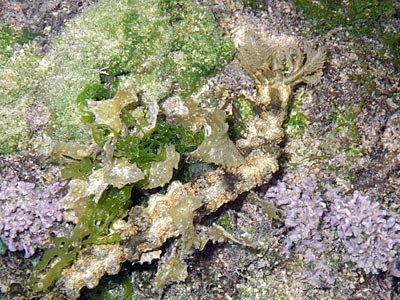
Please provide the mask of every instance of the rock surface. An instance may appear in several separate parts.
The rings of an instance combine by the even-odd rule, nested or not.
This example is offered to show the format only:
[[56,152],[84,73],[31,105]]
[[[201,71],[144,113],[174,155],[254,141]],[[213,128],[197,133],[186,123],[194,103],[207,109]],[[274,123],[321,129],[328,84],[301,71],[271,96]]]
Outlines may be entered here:
[[[355,35],[349,28],[335,28],[324,34],[315,34],[313,27],[319,20],[307,21],[291,1],[242,1],[251,7],[244,8],[240,1],[201,1],[207,8],[212,10],[224,32],[238,44],[237,34],[246,28],[255,27],[266,39],[278,37],[279,42],[292,41],[311,42],[315,45],[323,45],[327,50],[327,60],[321,82],[313,86],[304,85],[296,88],[292,96],[283,96],[292,103],[280,110],[286,117],[287,108],[289,119],[282,125],[285,117],[269,118],[270,111],[266,110],[255,118],[246,138],[236,141],[236,145],[246,159],[246,164],[237,168],[219,168],[189,184],[174,183],[166,195],[154,195],[146,211],[133,209],[127,224],[136,225],[125,227],[127,237],[134,237],[139,233],[151,232],[152,242],[143,242],[141,234],[137,239],[127,239],[119,246],[104,245],[87,247],[73,266],[65,271],[50,296],[71,298],[77,297],[83,286],[91,288],[100,284],[93,292],[83,289],[82,300],[101,292],[105,295],[119,295],[128,291],[116,276],[106,276],[100,280],[104,274],[128,274],[128,286],[134,286],[133,299],[153,299],[159,296],[149,288],[149,282],[153,282],[157,275],[146,263],[142,266],[122,264],[124,260],[141,261],[140,253],[152,255],[170,237],[177,237],[176,242],[162,248],[164,254],[163,263],[179,252],[188,264],[187,278],[184,282],[168,285],[161,297],[165,299],[263,299],[396,299],[399,295],[398,280],[389,274],[369,275],[350,263],[343,262],[343,246],[339,240],[325,229],[317,227],[313,230],[330,240],[327,250],[310,264],[306,257],[295,247],[289,247],[288,257],[280,255],[287,236],[294,236],[295,232],[278,219],[290,210],[280,210],[265,201],[262,196],[268,185],[252,191],[254,187],[268,182],[285,181],[289,189],[302,188],[302,181],[309,176],[315,178],[317,193],[331,187],[338,188],[349,198],[356,190],[367,196],[373,204],[387,210],[390,217],[399,222],[400,181],[397,175],[400,167],[398,134],[399,80],[394,61],[389,59],[379,38]],[[177,194],[201,197],[201,204],[192,199],[192,212],[196,231],[203,230],[203,224],[219,224],[234,236],[244,238],[257,244],[259,248],[255,251],[238,244],[205,245],[203,251],[178,252],[189,242],[183,239],[182,228],[173,222],[171,211],[178,207],[183,200],[172,196]],[[243,68],[239,57],[226,66],[219,74],[209,80],[206,86],[207,93],[223,102],[242,96],[263,106],[269,97],[259,98],[264,92],[257,80]],[[23,293],[19,287],[24,285],[24,273],[21,269],[32,269],[16,255],[8,253],[1,260],[1,287],[11,292],[4,296],[13,299]],[[28,126],[39,132],[48,121],[49,111],[41,103],[31,110]],[[27,27],[20,20],[25,20],[32,31],[46,33],[42,21],[36,23],[19,16],[18,23],[9,22],[17,28]],[[386,28],[399,31],[398,24],[392,20],[382,20]],[[148,96],[153,97],[157,87],[149,84]],[[4,2],[11,12],[18,3]],[[263,134],[267,129],[271,131],[266,141]],[[140,216],[148,216],[152,221],[147,223]],[[60,24],[51,17],[47,23]],[[63,1],[72,7],[76,1]],[[178,60],[182,57],[178,52],[173,58]],[[250,154],[254,146],[261,149]],[[251,191],[240,196],[243,191]]]

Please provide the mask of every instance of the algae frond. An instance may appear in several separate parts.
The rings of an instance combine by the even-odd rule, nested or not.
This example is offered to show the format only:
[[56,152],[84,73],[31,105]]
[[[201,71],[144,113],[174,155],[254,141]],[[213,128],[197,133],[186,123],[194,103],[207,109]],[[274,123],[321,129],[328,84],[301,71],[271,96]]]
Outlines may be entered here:
[[197,150],[192,153],[192,158],[199,159],[207,163],[213,163],[225,167],[237,167],[244,163],[244,158],[237,149],[235,145],[229,138],[228,132],[229,126],[225,121],[226,117],[225,113],[221,111],[216,111],[211,114],[207,120],[207,124],[209,124],[211,132],[209,136],[206,137],[203,143],[199,146]]
[[[94,244],[115,243],[121,241],[121,236],[117,233],[111,233],[111,226],[114,221],[125,216],[127,209],[131,204],[130,198],[132,186],[127,186],[119,190],[112,187],[104,193],[98,203],[94,203],[94,201],[85,201],[76,203],[78,207],[74,207],[79,214],[79,220],[70,237],[62,237],[53,239],[54,245],[48,249],[35,267],[30,279],[29,286],[35,291],[45,290],[50,287],[55,280],[59,277],[63,269],[73,263],[81,247],[88,244]],[[50,265],[50,269],[46,271],[45,275],[40,274]]]

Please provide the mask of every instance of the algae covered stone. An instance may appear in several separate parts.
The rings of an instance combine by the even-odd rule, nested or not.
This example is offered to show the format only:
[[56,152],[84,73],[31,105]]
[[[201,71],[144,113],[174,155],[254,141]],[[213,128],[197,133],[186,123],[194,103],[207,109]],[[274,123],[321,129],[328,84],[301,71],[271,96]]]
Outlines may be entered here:
[[[233,48],[230,42],[224,37],[211,12],[194,1],[138,0],[125,0],[121,1],[101,0],[85,11],[82,15],[68,23],[58,37],[50,41],[50,50],[44,54],[37,54],[36,45],[31,44],[16,52],[12,56],[0,71],[0,98],[1,110],[0,133],[1,153],[12,153],[29,145],[42,143],[40,137],[44,134],[57,141],[88,143],[89,136],[82,120],[82,112],[79,106],[78,99],[82,92],[94,86],[102,85],[111,92],[107,96],[94,94],[92,98],[84,101],[98,101],[111,99],[121,81],[132,81],[144,105],[156,102],[174,93],[185,97],[197,89],[207,77],[213,75],[233,57]],[[38,115],[38,108],[42,108],[41,113],[49,117],[41,121],[41,126],[30,128],[28,114]]]
[[0,24],[0,65],[3,65],[9,58],[13,56],[13,53],[17,50],[16,48],[23,45],[28,43],[34,39],[35,35],[27,31],[21,32],[16,32],[7,26]]
[[0,71],[0,154],[6,154],[15,152],[19,148],[26,146],[29,142],[29,130],[27,121],[30,109],[34,101],[34,91],[37,80],[37,76],[35,70],[39,64],[39,57],[35,48],[31,45],[26,45],[16,52],[2,64]]

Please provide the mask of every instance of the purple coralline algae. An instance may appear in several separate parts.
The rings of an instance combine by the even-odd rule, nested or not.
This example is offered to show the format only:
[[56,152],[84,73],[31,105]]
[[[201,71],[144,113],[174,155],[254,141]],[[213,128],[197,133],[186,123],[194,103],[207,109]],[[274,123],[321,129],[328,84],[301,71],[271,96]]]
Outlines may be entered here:
[[400,277],[400,261],[397,254],[400,250],[400,224],[384,210],[380,206],[378,202],[371,201],[367,195],[363,196],[359,191],[355,191],[352,196],[342,195],[334,190],[329,190],[324,193],[318,191],[310,178],[306,178],[300,187],[288,187],[286,183],[281,181],[267,190],[265,198],[272,202],[275,206],[283,211],[283,221],[288,230],[286,237],[283,242],[282,253],[289,258],[291,253],[304,253],[306,261],[315,263],[319,254],[321,254],[332,245],[332,236],[337,236],[342,244],[344,249],[342,257],[343,262],[350,261],[354,263],[367,274],[377,274],[381,272],[389,272],[392,276]]
[[325,249],[320,229],[320,226],[323,215],[326,210],[326,206],[323,200],[315,191],[314,185],[309,177],[303,182],[304,188],[296,187],[292,189],[288,188],[284,182],[280,182],[275,186],[269,188],[265,196],[277,207],[285,206],[284,213],[284,222],[286,227],[290,229],[284,241],[282,251],[285,256],[289,257],[292,250],[296,253],[301,253],[306,254],[311,259],[315,253],[321,253]]
[[344,259],[356,263],[358,267],[362,269],[367,273],[377,274],[381,271],[388,271],[395,276],[400,277],[400,272],[397,267],[398,259],[398,253],[400,249],[400,226],[393,217],[389,217],[387,211],[380,208],[379,203],[370,201],[368,197],[362,195],[356,190],[352,197],[344,197],[339,195],[334,191],[328,191],[326,194],[327,199],[331,201],[330,213],[326,215],[325,220],[331,227],[336,229],[337,234],[343,243],[347,253],[345,254]]
[[4,168],[1,175],[0,190],[0,237],[3,242],[10,251],[23,251],[26,258],[32,256],[37,248],[43,246],[53,234],[54,230],[54,225],[59,224],[62,220],[62,213],[58,206],[58,201],[66,183],[60,182],[56,182],[52,184],[47,183],[34,168],[29,168],[29,176],[21,175],[21,171],[17,171],[9,168]]

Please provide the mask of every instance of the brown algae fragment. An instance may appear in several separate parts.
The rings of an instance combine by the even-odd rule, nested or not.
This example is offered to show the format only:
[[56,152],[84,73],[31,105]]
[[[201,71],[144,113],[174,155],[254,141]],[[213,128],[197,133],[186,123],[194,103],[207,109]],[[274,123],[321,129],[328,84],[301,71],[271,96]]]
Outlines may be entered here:
[[220,226],[218,224],[211,227],[201,226],[196,226],[196,228],[192,225],[188,228],[190,231],[181,236],[173,246],[170,254],[163,255],[163,258],[159,264],[158,271],[154,280],[153,286],[156,291],[162,290],[168,283],[183,281],[186,279],[188,272],[185,260],[190,254],[193,248],[201,252],[209,241],[218,242],[232,241],[233,242],[247,247],[256,248],[255,245],[241,238],[236,238]]
[[130,104],[137,103],[138,100],[135,89],[133,87],[131,83],[131,85],[119,90],[113,99],[108,100],[96,101],[89,101],[88,104],[89,108],[93,111],[96,119],[96,123],[107,125],[111,128],[117,132],[120,132],[122,128],[122,122],[120,116],[121,112],[123,108]]
[[210,135],[206,137],[203,143],[199,146],[197,150],[192,153],[192,158],[199,159],[207,163],[212,163],[224,167],[237,167],[244,163],[245,161],[243,157],[237,149],[234,143],[229,138],[228,132],[229,128],[228,124],[225,122],[226,116],[223,111],[217,110],[207,118],[207,123],[211,130]]
[[160,265],[153,284],[155,290],[161,290],[167,283],[184,281],[187,276],[187,269],[186,264],[180,257],[178,253],[176,248],[173,248],[172,253],[168,256],[164,254],[163,260]]
[[67,143],[61,142],[55,144],[52,151],[52,158],[56,161],[61,163],[66,162],[70,162],[76,160],[80,160],[90,156],[92,154],[92,150],[86,146],[77,143],[71,142]]
[[180,160],[180,154],[175,151],[175,147],[172,145],[166,146],[166,159],[161,162],[152,162],[150,167],[149,174],[149,184],[144,188],[149,189],[161,187],[170,182],[173,176],[173,170],[178,169],[178,165]]
[[177,237],[193,229],[193,223],[194,211],[201,207],[202,203],[199,199],[190,195],[185,191],[184,186],[179,181],[174,181],[169,185],[167,193],[165,195],[159,194],[152,195],[149,200],[148,207],[142,212],[151,225],[148,229],[147,234],[152,243],[160,246],[169,238],[174,236]]
[[143,172],[134,164],[130,164],[127,159],[123,158],[119,159],[118,158],[113,160],[111,164],[104,167],[100,169],[96,170],[88,177],[89,181],[88,186],[86,190],[86,196],[94,195],[93,201],[97,202],[100,198],[102,194],[107,188],[110,185],[120,189],[127,185],[137,182],[145,178]]

